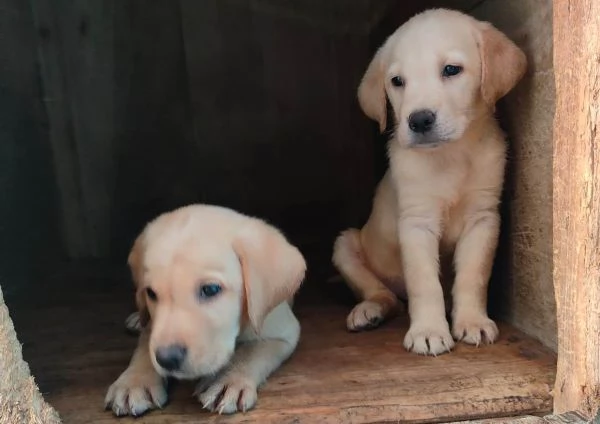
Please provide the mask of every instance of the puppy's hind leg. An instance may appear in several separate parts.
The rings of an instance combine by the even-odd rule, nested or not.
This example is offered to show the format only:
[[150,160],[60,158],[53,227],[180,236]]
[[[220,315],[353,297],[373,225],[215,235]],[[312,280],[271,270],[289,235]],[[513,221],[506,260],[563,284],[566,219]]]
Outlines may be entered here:
[[397,305],[398,301],[396,295],[382,283],[366,264],[360,239],[360,232],[356,229],[350,229],[342,232],[335,242],[333,252],[333,263],[349,286],[361,302],[354,307],[347,318],[347,328],[351,331],[358,331],[371,329],[380,325]]

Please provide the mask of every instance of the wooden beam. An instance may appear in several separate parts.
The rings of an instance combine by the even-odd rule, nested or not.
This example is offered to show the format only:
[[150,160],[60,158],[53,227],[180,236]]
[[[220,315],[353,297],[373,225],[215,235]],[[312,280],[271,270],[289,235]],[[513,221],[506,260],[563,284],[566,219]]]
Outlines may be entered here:
[[554,2],[554,63],[556,86],[556,111],[554,125],[553,212],[554,277],[558,323],[558,364],[554,396],[555,413],[578,409],[591,417],[597,414],[600,403],[600,151],[600,2],[593,0],[564,0]]

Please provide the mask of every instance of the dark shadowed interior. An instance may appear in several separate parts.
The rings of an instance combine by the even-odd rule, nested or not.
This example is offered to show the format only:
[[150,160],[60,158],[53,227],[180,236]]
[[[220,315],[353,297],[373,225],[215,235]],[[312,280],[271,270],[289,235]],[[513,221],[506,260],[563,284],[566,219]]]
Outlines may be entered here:
[[[373,422],[378,419],[420,422],[545,413],[551,409],[550,387],[554,382],[556,323],[552,283],[551,192],[553,88],[551,0],[424,0],[217,0],[158,2],[127,0],[87,2],[9,0],[0,15],[0,51],[6,52],[0,72],[0,250],[0,283],[36,381],[66,422],[112,422],[112,415],[101,410],[105,390],[127,364],[136,339],[124,333],[123,320],[134,308],[133,293],[125,263],[132,242],[146,222],[163,212],[194,202],[214,203],[259,216],[279,227],[306,256],[310,273],[296,303],[305,330],[297,355],[271,379],[255,413],[221,422],[292,422],[302,415],[318,422]],[[368,215],[374,188],[387,166],[384,135],[361,111],[355,96],[358,83],[375,50],[395,28],[413,14],[430,6],[456,7],[495,24],[525,50],[530,66],[524,81],[498,106],[498,118],[507,132],[510,154],[502,206],[503,226],[490,289],[490,313],[503,322],[500,343],[480,349],[465,347],[439,358],[420,358],[406,353],[401,345],[407,319],[403,315],[374,332],[356,335],[345,332],[345,317],[355,301],[343,284],[326,282],[336,273],[331,264],[332,242],[342,229],[362,226]],[[173,403],[164,411],[150,414],[144,422],[191,422],[202,409],[179,387]]]

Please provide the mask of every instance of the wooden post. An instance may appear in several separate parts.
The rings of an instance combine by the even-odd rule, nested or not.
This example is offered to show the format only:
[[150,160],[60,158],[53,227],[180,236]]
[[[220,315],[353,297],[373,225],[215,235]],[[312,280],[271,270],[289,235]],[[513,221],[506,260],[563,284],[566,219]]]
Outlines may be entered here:
[[600,121],[600,2],[593,0],[561,0],[554,2],[554,63],[556,86],[556,111],[554,125],[553,203],[554,280],[558,317],[558,360],[554,399],[555,413],[578,409],[590,416],[597,415],[600,401]]

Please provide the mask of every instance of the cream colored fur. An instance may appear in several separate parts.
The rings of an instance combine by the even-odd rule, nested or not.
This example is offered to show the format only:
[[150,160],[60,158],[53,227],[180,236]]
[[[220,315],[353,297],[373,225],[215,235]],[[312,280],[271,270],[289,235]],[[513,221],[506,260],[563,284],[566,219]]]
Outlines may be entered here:
[[[497,243],[500,221],[498,209],[504,176],[506,148],[504,136],[493,115],[496,101],[513,89],[526,70],[526,57],[517,46],[489,23],[481,22],[459,12],[441,9],[433,9],[417,15],[396,30],[376,53],[366,72],[358,90],[359,102],[366,115],[378,122],[382,132],[386,127],[386,95],[391,104],[396,127],[388,145],[390,167],[377,188],[370,217],[362,229],[348,229],[335,241],[333,262],[361,302],[348,314],[347,325],[351,331],[373,328],[386,319],[397,304],[397,296],[408,296],[410,327],[404,339],[405,348],[416,353],[436,355],[453,349],[455,339],[472,344],[495,341],[498,335],[497,325],[487,315],[487,287]],[[452,332],[446,318],[443,291],[440,281],[440,255],[453,254],[456,275],[453,287]],[[429,145],[418,144],[425,137],[411,131],[408,124],[410,113],[428,108],[436,113],[435,128],[426,137]],[[442,76],[445,65],[462,66],[462,73],[449,77]],[[391,82],[394,77],[400,77],[405,85],[396,86]]]
[[[200,379],[196,389],[197,398],[205,408],[222,414],[248,410],[256,404],[258,386],[291,355],[299,340],[300,326],[290,307],[292,298],[304,278],[306,264],[300,252],[288,242],[278,230],[260,220],[242,215],[226,208],[204,205],[192,205],[162,215],[147,225],[135,243],[128,260],[137,290],[136,297],[139,312],[129,317],[126,324],[132,329],[142,329],[138,344],[128,367],[108,390],[105,403],[117,415],[140,415],[153,408],[161,407],[167,402],[166,377],[191,380]],[[156,350],[175,344],[185,346],[187,353],[182,365],[175,370],[165,370],[156,360]],[[199,297],[199,291],[206,284],[218,284],[222,290],[211,298]]]

